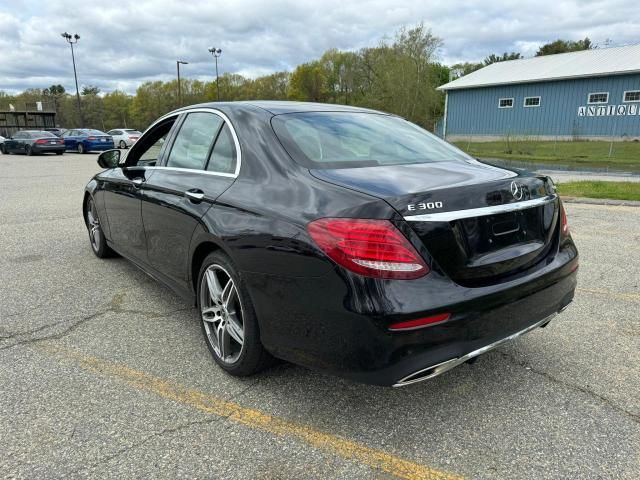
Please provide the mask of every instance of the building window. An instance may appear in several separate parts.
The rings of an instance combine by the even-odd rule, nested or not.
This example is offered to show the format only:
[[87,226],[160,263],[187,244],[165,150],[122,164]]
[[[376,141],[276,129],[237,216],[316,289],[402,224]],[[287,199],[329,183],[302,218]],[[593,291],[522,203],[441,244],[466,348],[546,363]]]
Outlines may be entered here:
[[623,97],[623,102],[640,102],[640,90],[637,90],[633,91],[625,91]]
[[514,99],[512,98],[500,98],[498,107],[501,108],[513,108]]
[[608,103],[608,99],[609,93],[607,92],[598,92],[596,93],[589,93],[588,98],[588,104],[604,104]]
[[537,96],[533,97],[525,97],[524,100],[524,107],[539,107],[541,104],[541,98],[540,96]]

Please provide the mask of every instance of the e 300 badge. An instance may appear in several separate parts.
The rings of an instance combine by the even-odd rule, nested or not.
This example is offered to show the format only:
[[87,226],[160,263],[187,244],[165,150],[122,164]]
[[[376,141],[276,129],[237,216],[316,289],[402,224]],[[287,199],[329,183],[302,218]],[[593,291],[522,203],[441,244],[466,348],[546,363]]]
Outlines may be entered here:
[[435,202],[425,202],[407,205],[407,209],[410,211],[425,210],[430,210],[443,208],[443,202],[437,201]]

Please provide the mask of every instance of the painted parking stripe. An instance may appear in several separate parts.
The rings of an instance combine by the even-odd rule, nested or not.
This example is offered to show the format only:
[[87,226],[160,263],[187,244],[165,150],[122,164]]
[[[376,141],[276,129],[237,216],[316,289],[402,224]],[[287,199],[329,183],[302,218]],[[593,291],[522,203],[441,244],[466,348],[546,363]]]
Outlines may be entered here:
[[602,289],[596,289],[584,288],[578,287],[580,288],[575,289],[580,292],[593,294],[600,295],[610,296],[621,299],[625,300],[634,301],[640,302],[640,294],[636,293],[632,293],[616,292],[608,290]]
[[245,407],[210,394],[115,363],[85,354],[77,350],[61,346],[53,342],[45,342],[36,347],[62,359],[70,360],[83,369],[97,375],[118,379],[137,389],[147,391],[169,400],[191,407],[203,412],[225,418],[250,428],[264,431],[274,435],[290,437],[314,447],[337,455],[347,460],[355,461],[400,478],[412,480],[457,480],[463,477],[425,466],[335,435],[316,430],[312,427],[286,420],[255,409]]

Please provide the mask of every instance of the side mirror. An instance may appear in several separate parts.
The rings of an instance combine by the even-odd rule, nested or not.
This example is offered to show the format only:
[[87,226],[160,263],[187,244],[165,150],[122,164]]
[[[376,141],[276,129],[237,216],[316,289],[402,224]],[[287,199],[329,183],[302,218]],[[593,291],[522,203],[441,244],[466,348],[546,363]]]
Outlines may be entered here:
[[113,149],[105,151],[98,156],[97,162],[100,167],[105,168],[115,168],[119,165],[121,154],[120,150]]

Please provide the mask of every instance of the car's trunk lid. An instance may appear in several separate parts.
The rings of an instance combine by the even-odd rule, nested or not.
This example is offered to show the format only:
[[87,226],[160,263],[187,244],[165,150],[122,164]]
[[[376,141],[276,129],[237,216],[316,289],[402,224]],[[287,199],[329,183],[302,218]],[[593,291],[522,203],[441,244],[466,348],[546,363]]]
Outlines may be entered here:
[[400,213],[420,239],[440,268],[456,282],[469,286],[479,286],[495,282],[532,267],[545,258],[554,247],[554,235],[560,214],[554,187],[548,178],[514,172],[476,162],[435,162],[429,163],[361,168],[312,170],[312,175],[322,180],[384,199]]

